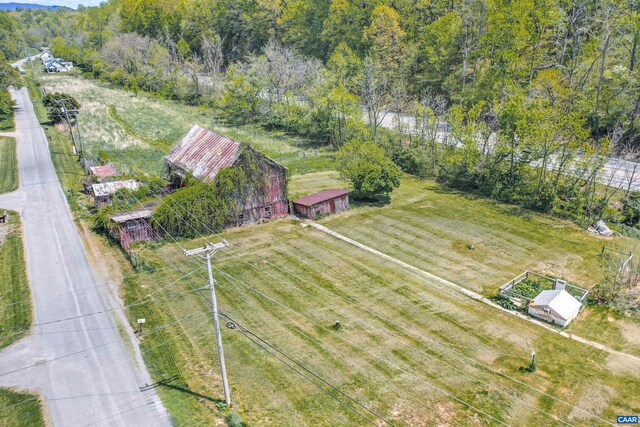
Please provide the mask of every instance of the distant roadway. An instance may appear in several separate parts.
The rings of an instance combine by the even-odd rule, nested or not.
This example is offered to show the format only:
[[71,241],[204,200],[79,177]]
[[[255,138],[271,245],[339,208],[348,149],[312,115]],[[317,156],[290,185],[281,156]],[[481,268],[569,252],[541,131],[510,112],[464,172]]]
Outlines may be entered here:
[[[113,311],[105,311],[116,307],[106,304],[89,262],[53,166],[47,140],[25,88],[11,91],[16,102],[17,140],[20,186],[15,192],[0,196],[0,207],[21,211],[28,276],[32,294],[35,325],[29,335],[0,352],[0,386],[35,391],[44,396],[44,403],[55,426],[157,426],[170,425],[170,420],[153,387],[146,387],[151,381],[143,363],[133,350],[138,344],[131,342],[125,343],[118,331]],[[13,331],[2,328],[0,334],[8,334]]]
[[[625,190],[628,188],[633,191],[640,190],[640,163],[616,158],[610,158],[604,165],[597,178],[599,183]],[[383,116],[380,120],[380,126],[389,129],[395,129],[398,121],[398,117],[396,113],[382,111]],[[415,117],[405,114],[400,114],[399,120],[405,133],[415,133],[416,125]],[[440,143],[444,143],[445,137],[450,136],[447,123],[439,120],[436,141]],[[554,165],[552,161],[546,168],[553,171]],[[531,163],[535,166],[536,162]]]

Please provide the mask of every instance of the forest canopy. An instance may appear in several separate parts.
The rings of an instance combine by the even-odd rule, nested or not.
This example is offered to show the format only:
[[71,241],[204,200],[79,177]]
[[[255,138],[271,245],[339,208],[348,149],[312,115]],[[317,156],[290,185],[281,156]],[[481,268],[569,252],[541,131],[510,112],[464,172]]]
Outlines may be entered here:
[[[574,216],[599,217],[606,214],[613,192],[597,190],[599,170],[612,155],[636,159],[640,150],[640,73],[637,62],[640,39],[640,1],[605,0],[447,0],[378,1],[346,0],[290,1],[112,0],[95,7],[52,11],[27,10],[0,14],[0,51],[14,59],[48,45],[55,54],[78,64],[85,77],[108,81],[133,91],[210,108],[234,125],[250,122],[302,136],[311,142],[339,148],[353,140],[375,144],[405,172],[438,179],[447,185],[542,211],[558,211]],[[620,209],[610,217],[630,221]],[[629,196],[630,188],[617,190]]]

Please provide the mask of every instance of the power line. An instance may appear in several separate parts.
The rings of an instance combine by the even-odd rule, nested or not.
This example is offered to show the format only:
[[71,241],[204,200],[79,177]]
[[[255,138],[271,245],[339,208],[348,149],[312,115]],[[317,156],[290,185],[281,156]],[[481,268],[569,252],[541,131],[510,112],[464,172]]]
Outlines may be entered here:
[[[378,426],[375,422],[342,400],[325,388],[316,383],[309,377],[301,372],[285,360],[280,357],[269,349],[270,348],[320,381],[343,396],[388,425],[395,427],[395,425],[381,415],[362,404],[355,399],[302,364],[289,356],[253,332],[244,327],[230,316],[220,312],[221,316],[225,317],[238,327],[240,333],[259,347],[270,354],[275,358],[323,391],[328,395],[372,424]],[[259,342],[256,342],[251,336],[256,338]]]
[[[607,421],[600,418],[596,415],[589,412],[581,408],[564,401],[543,391],[537,389],[529,385],[498,371],[495,371],[490,367],[481,363],[476,360],[458,352],[435,340],[427,338],[421,335],[420,338],[421,338],[442,346],[448,350],[453,352],[465,358],[469,359],[492,372],[509,379],[515,381],[524,386],[534,390],[560,402],[584,412],[607,423]],[[179,203],[177,204],[182,210],[190,215],[213,234],[220,236],[220,234],[214,231]],[[230,252],[230,255],[255,268],[273,277],[271,274],[252,264],[243,259],[236,254]],[[274,264],[267,260],[263,261],[293,276],[310,284],[310,282]],[[382,319],[393,324],[398,327],[406,331],[409,331],[404,327],[386,318],[377,315],[368,310],[363,309],[369,313],[373,314]],[[525,402],[525,404],[557,420],[558,418],[540,409]],[[202,233],[198,232],[193,226],[189,224],[192,229],[203,238]],[[518,398],[507,393],[501,390],[502,393],[505,393],[518,400]],[[303,292],[298,288],[292,285],[290,285],[294,288]],[[336,295],[322,288],[320,288],[336,296]],[[174,212],[177,216],[178,212],[173,209]],[[466,374],[478,379],[470,374],[466,373]],[[315,288],[319,286],[312,284]],[[456,369],[452,366],[448,364],[451,368]],[[440,359],[435,359],[443,363]],[[567,424],[565,421],[558,420]],[[338,296],[339,299],[345,299]],[[310,296],[310,294],[304,293]]]
[[[44,322],[36,323],[29,326],[32,327],[54,324],[65,322],[107,313],[141,305],[173,298],[193,292],[198,292],[205,288],[190,290],[172,294],[162,297],[142,302],[125,305],[121,307],[112,308],[90,313]],[[30,328],[27,328],[14,333],[0,336],[2,338],[10,337],[22,333]]]
[[[194,315],[186,316],[173,322],[169,322],[149,330],[144,334],[147,336],[171,326],[183,323],[209,315],[209,313],[201,313]],[[112,344],[119,340],[115,340],[76,352],[42,362],[40,362],[20,368],[19,370],[24,370],[35,367],[39,367],[50,362],[64,358],[70,357],[78,353],[85,352],[93,349]],[[169,342],[177,338],[177,336],[167,341],[164,341],[152,347],[147,348],[141,351],[141,355],[154,350],[159,347],[164,346]],[[0,413],[11,408],[28,402],[29,401],[37,399],[32,397],[8,406],[0,408]],[[130,363],[128,359],[113,364],[112,367]],[[84,380],[84,378],[80,378],[71,384],[75,384]],[[8,375],[13,372],[1,373],[0,376]],[[61,399],[51,399],[54,400],[63,400]],[[147,391],[142,389],[138,391]],[[205,321],[209,320],[208,316]]]
[[[492,387],[504,395],[522,403],[526,406],[566,425],[573,425],[557,418],[558,417],[543,410],[527,402],[523,399],[515,395],[501,389],[472,374],[454,366],[423,350],[409,343],[408,346],[435,361],[442,364],[459,373],[467,376],[490,388]],[[408,344],[399,338],[385,331],[380,328],[372,327],[375,330],[399,342],[402,344],[406,345]],[[357,323],[361,325],[369,332],[368,325],[361,321],[351,316]],[[240,280],[219,269],[216,269],[231,278],[241,283]],[[296,311],[296,313],[308,320],[311,321],[309,318]],[[243,284],[251,289],[250,285]]]
[[[242,262],[246,263],[255,268],[263,272],[271,277],[273,277],[271,274],[252,264],[244,260],[238,256],[232,253],[230,255],[235,257],[242,261]],[[542,410],[523,401],[525,405],[529,406],[535,410],[537,410],[557,420],[559,419],[558,418]],[[208,228],[206,224],[205,224],[185,208],[180,204],[178,202],[177,205],[181,207],[183,210],[189,214],[198,221],[206,228]],[[444,345],[444,344],[438,342],[421,336],[421,338],[426,339],[439,345],[445,346]],[[499,390],[503,393],[515,399],[519,399],[518,398],[502,390]],[[193,230],[202,237],[203,237],[201,233],[196,230],[191,224],[190,226]],[[485,365],[481,365],[483,366],[487,369],[493,372],[493,369]],[[277,266],[266,260],[264,261],[270,264],[270,265],[274,265],[277,268],[282,269]],[[217,235],[220,236],[220,235],[209,228],[209,229],[212,233]],[[403,329],[403,330],[407,330],[403,327],[394,323],[397,326]],[[478,378],[470,374],[466,373],[466,374],[471,376],[476,379]],[[295,289],[300,290],[300,289],[292,285],[291,286]],[[458,369],[450,365],[447,366],[449,366],[453,369],[457,369],[459,371]],[[392,323],[389,319],[383,318],[386,321],[388,321]],[[177,212],[173,209],[172,209],[176,215],[177,215]],[[561,420],[558,420],[560,421],[566,424],[569,424]],[[443,363],[440,359],[435,359]],[[474,360],[476,359],[471,359],[475,361],[473,362],[480,363]],[[374,314],[367,310],[366,311],[372,314]],[[305,292],[307,295],[311,296],[311,295]],[[294,277],[299,277],[292,274]],[[303,279],[300,280],[303,280],[309,283],[309,282]],[[468,358],[468,356],[464,355],[463,356]],[[288,275],[292,273],[290,273],[287,271]],[[313,286],[318,287],[317,285],[313,285]],[[452,352],[453,350],[448,349]],[[506,376],[510,379],[511,377]],[[568,404],[572,407],[573,405]],[[579,410],[580,408],[575,407]],[[505,374],[499,373],[500,374],[504,375]],[[226,272],[223,273],[227,274]],[[531,386],[526,385],[529,387]],[[286,280],[285,283],[287,283]],[[446,345],[445,348],[447,348]],[[380,317],[382,316],[377,316]]]

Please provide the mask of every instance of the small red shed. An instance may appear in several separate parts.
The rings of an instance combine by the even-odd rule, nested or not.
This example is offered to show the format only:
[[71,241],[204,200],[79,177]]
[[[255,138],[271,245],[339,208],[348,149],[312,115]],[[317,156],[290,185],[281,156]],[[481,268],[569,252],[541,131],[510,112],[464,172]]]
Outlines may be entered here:
[[348,210],[349,206],[349,190],[329,189],[302,197],[293,201],[294,213],[305,218],[314,219],[318,216]]
[[145,209],[136,211],[121,213],[109,217],[116,225],[112,230],[112,236],[119,241],[121,245],[128,254],[130,250],[129,244],[133,242],[142,240],[151,241],[158,238],[158,234],[151,226],[150,221],[152,214],[151,210]]

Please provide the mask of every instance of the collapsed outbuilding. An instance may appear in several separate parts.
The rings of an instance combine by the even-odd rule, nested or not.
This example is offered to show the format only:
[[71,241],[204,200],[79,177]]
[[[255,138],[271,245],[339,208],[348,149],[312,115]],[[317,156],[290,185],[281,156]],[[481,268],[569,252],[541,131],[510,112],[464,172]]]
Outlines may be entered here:
[[256,150],[249,145],[244,144],[196,125],[189,132],[171,151],[165,158],[165,162],[169,177],[174,187],[184,187],[189,176],[204,182],[215,183],[219,174],[224,168],[239,167],[249,177],[259,174],[262,178],[258,181],[250,179],[247,182],[247,188],[237,189],[236,202],[240,208],[236,221],[237,225],[247,224],[288,214],[287,183],[287,169],[279,163]]
[[158,238],[158,234],[153,228],[150,223],[153,212],[149,209],[142,209],[137,211],[125,212],[110,216],[110,221],[112,222],[111,233],[112,237],[116,239],[128,254],[130,251],[130,243],[137,241],[150,241]]
[[112,203],[113,196],[118,190],[127,189],[134,191],[140,187],[139,181],[133,180],[114,181],[94,184],[91,187],[91,192],[94,198],[94,203],[97,208],[99,208]]
[[320,216],[347,210],[349,209],[349,191],[340,189],[328,189],[293,200],[293,209],[295,214],[303,218],[314,219]]

